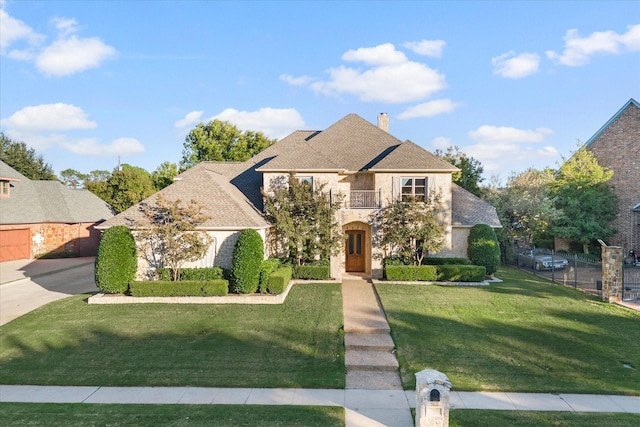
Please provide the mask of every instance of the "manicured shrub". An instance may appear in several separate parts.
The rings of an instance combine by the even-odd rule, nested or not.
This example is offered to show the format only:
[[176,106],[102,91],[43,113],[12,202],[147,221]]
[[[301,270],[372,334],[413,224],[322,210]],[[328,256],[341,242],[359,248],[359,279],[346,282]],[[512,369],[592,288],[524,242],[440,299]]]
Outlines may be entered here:
[[261,265],[259,293],[268,293],[269,279],[270,275],[280,266],[280,260],[276,258],[270,258],[263,261]]
[[216,280],[178,281],[165,280],[157,281],[136,281],[131,283],[130,287],[131,295],[135,297],[148,297],[152,296],[159,297],[188,296],[223,296],[228,294],[228,281],[220,279]]
[[130,230],[125,226],[116,226],[106,229],[102,234],[95,263],[95,281],[98,288],[103,292],[108,294],[123,293],[127,291],[130,283],[134,278],[137,270],[137,257],[136,244]]
[[486,268],[482,266],[468,265],[442,265],[438,267],[438,281],[461,282],[483,282],[486,276]]
[[444,258],[434,257],[425,257],[422,261],[422,265],[470,265],[472,264],[470,260],[466,258],[448,258],[442,257]]
[[495,231],[489,226],[485,224],[477,224],[471,228],[467,241],[468,245],[467,253],[468,257],[474,265],[485,266],[487,275],[493,275],[497,270],[500,264],[500,255],[501,255],[499,243]]
[[293,276],[295,279],[308,280],[326,280],[330,278],[330,265],[295,265],[293,272]]
[[261,266],[264,256],[264,247],[262,238],[256,230],[252,229],[245,229],[240,232],[233,251],[232,268],[232,279],[234,291],[241,294],[248,294],[257,292],[259,286]]
[[[179,276],[178,280],[182,281],[195,280],[214,280],[223,278],[223,269],[217,266],[216,267],[200,268],[181,268],[179,271]],[[160,268],[156,270],[156,275],[158,280],[172,281],[172,271],[168,268]]]
[[413,265],[413,263],[411,260],[407,260],[404,258],[397,256],[392,256],[384,259],[383,263],[386,268],[386,266],[407,265]]
[[385,275],[388,281],[434,281],[438,280],[438,270],[436,266],[428,266],[398,265],[396,266],[390,266],[385,269]]
[[283,293],[290,281],[292,276],[292,268],[288,266],[282,266],[273,272],[269,277],[268,286],[267,291],[271,294],[277,295]]

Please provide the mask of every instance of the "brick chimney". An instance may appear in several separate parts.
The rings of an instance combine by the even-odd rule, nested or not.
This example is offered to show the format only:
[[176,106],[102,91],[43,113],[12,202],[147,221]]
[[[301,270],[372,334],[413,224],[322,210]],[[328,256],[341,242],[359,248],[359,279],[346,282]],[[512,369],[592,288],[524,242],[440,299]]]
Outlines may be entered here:
[[378,123],[377,125],[379,129],[383,130],[388,133],[389,131],[389,121],[388,114],[383,112],[378,117]]

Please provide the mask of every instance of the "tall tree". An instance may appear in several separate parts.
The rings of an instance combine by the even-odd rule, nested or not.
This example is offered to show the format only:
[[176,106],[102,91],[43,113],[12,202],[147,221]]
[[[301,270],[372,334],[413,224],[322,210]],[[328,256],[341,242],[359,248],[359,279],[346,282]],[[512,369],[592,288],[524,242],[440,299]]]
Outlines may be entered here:
[[184,170],[202,161],[245,161],[276,142],[276,140],[267,138],[262,132],[242,131],[232,124],[226,121],[221,121],[216,119],[205,124],[201,123],[191,130],[185,139],[182,159],[180,163],[181,169]]
[[552,223],[552,229],[556,236],[563,238],[576,240],[582,243],[584,252],[588,254],[588,243],[596,239],[605,239],[616,232],[610,227],[610,223],[616,218],[618,210],[618,198],[608,182],[613,177],[613,171],[600,165],[592,152],[582,147],[573,154],[571,158],[565,161],[557,172],[555,181],[552,186],[552,193],[555,198],[555,206],[562,214]]
[[156,169],[152,174],[152,178],[154,186],[158,191],[168,186],[172,183],[174,178],[179,174],[178,165],[167,161],[159,165]]
[[0,139],[1,143],[0,150],[0,160],[7,164],[20,173],[30,179],[35,180],[58,180],[50,164],[45,162],[42,155],[38,155],[34,149],[27,147],[26,143],[22,142],[14,141],[2,132],[0,132]]
[[72,188],[84,188],[85,181],[89,176],[80,172],[74,169],[69,168],[64,170],[60,172],[60,179],[67,187]]
[[379,246],[384,248],[385,255],[398,255],[406,261],[420,266],[423,259],[427,254],[437,252],[443,249],[445,227],[438,218],[436,210],[440,197],[436,196],[423,201],[414,199],[407,201],[398,200],[373,213],[372,218],[373,227],[377,230],[375,238]]
[[482,165],[478,160],[463,153],[457,145],[447,147],[446,153],[441,150],[436,150],[434,154],[461,170],[453,174],[452,178],[453,182],[480,198],[482,191],[479,184],[485,179],[482,176],[484,169]]
[[151,174],[142,168],[123,164],[120,170],[116,169],[107,180],[104,197],[103,199],[112,206],[115,211],[119,213],[148,197],[156,192],[152,181]]
[[342,238],[335,215],[340,206],[342,201],[340,197],[333,197],[324,190],[325,185],[319,184],[313,188],[309,182],[301,181],[291,175],[287,178],[271,182],[269,191],[265,192],[265,218],[274,225],[270,243],[274,249],[285,248],[289,258],[300,265],[319,259],[327,259],[341,248]]
[[203,207],[193,200],[187,204],[179,200],[168,200],[160,194],[154,204],[142,203],[140,208],[146,220],[138,224],[140,230],[137,237],[140,244],[141,252],[150,266],[157,268],[166,267],[171,269],[173,280],[178,280],[180,268],[187,262],[192,262],[201,259],[207,252],[212,242],[211,237],[204,232],[196,231],[197,227],[209,219],[209,216],[202,212]]

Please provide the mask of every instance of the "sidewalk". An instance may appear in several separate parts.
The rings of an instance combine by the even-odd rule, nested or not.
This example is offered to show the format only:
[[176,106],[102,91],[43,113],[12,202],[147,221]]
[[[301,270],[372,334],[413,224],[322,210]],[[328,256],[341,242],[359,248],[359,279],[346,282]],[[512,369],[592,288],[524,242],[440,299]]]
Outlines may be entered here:
[[[348,410],[377,409],[381,411],[402,410],[415,407],[415,392],[398,390],[301,389],[218,388],[190,387],[123,387],[0,385],[0,402],[81,403],[152,404],[229,404],[343,406]],[[459,392],[451,391],[450,404],[452,409],[593,412],[611,412],[640,414],[640,396],[522,393],[496,392]]]

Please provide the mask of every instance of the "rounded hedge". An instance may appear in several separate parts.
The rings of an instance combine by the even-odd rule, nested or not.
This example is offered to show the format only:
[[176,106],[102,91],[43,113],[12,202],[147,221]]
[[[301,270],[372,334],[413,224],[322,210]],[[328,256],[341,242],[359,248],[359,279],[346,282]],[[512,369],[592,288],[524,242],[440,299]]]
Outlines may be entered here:
[[102,292],[110,294],[127,292],[130,281],[134,279],[137,269],[137,254],[135,241],[129,229],[125,226],[115,226],[105,230],[102,234],[95,263],[95,281],[97,286]]
[[471,228],[467,241],[468,245],[467,254],[468,257],[474,265],[483,266],[486,268],[486,274],[490,276],[496,272],[500,264],[500,248],[496,233],[491,227],[485,224],[477,224]]
[[264,246],[262,238],[256,230],[252,229],[244,229],[240,233],[233,252],[232,267],[232,280],[234,291],[243,294],[249,294],[257,292],[260,282],[260,275],[262,263],[264,256]]

